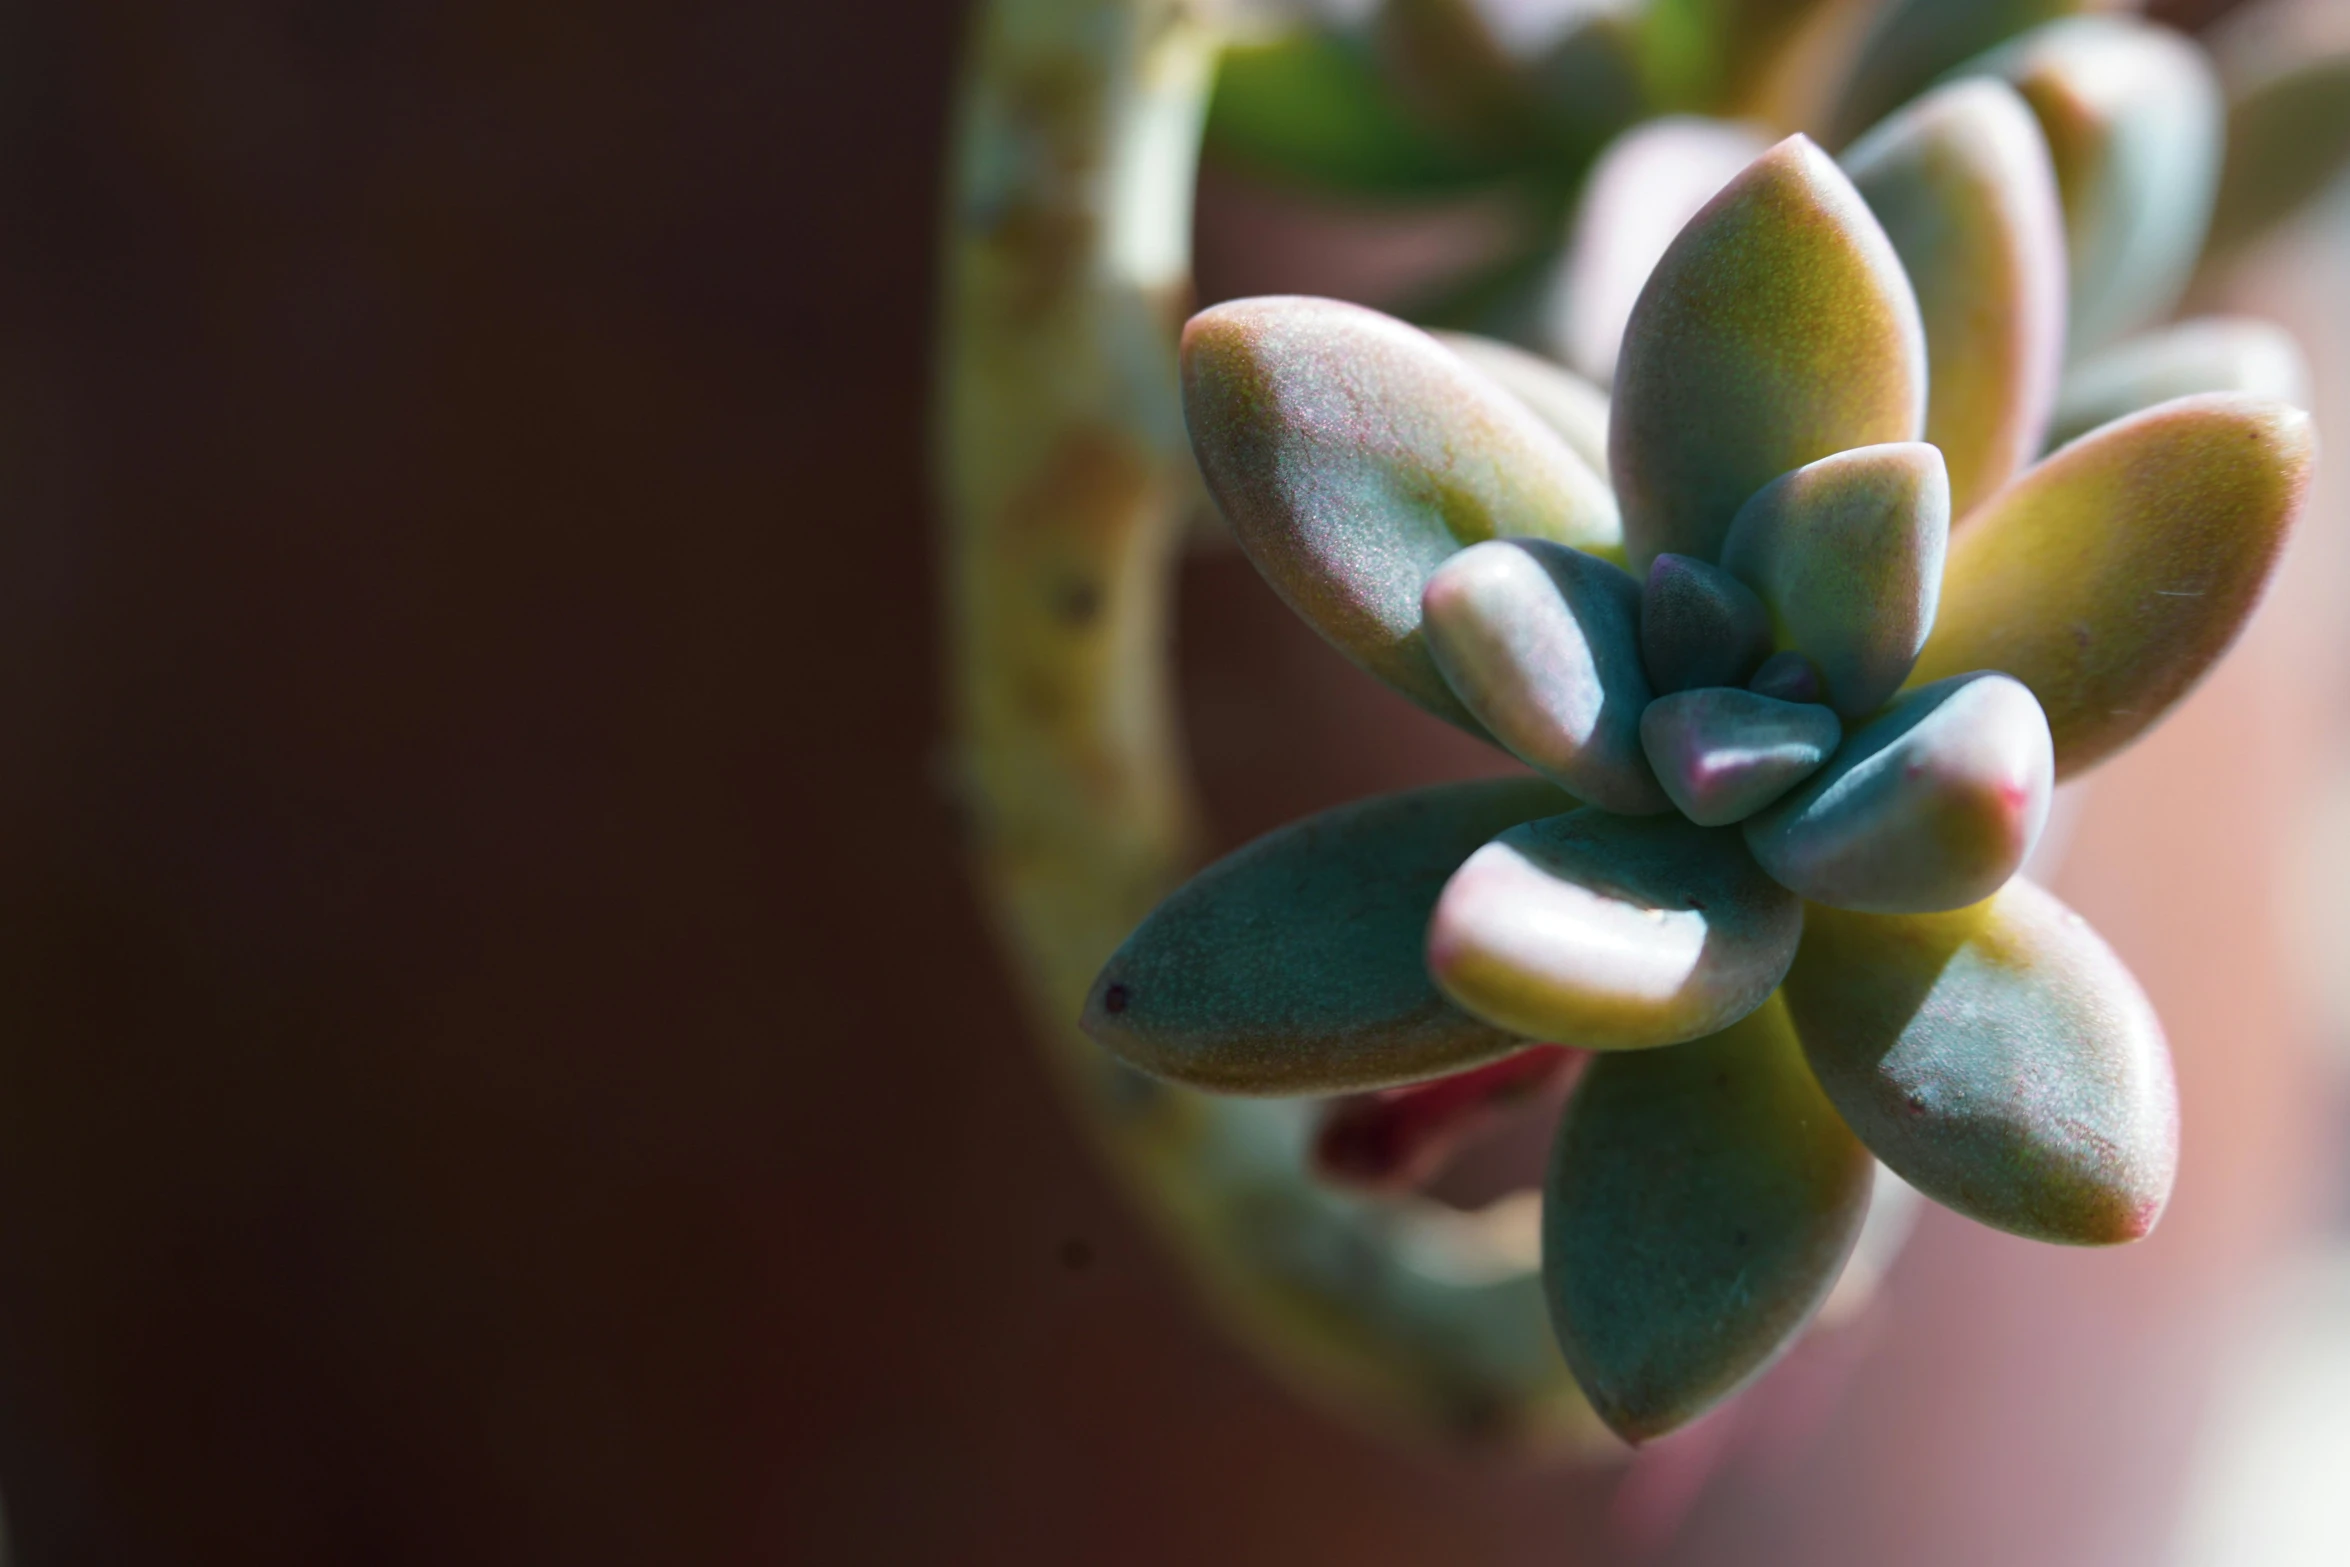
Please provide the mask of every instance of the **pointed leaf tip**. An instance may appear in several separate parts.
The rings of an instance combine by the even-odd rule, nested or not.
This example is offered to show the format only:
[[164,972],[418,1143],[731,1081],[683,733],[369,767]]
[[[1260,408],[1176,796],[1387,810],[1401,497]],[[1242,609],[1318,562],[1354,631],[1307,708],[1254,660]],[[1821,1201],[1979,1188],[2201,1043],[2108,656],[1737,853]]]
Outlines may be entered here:
[[1964,514],[2038,455],[2065,354],[2067,273],[2063,215],[2048,147],[2029,108],[2004,82],[1978,77],[1938,89],[1895,115],[1846,152],[1842,161],[1891,240],[1918,295],[1927,341],[1930,387],[1925,439],[1940,449],[1948,464],[1953,516]]
[[1688,223],[1651,275],[1633,311],[1619,359],[1610,429],[1611,457],[1629,562],[1641,574],[1662,551],[1713,560],[1738,506],[1777,475],[1848,448],[1918,439],[1925,415],[1926,357],[1918,305],[1891,244],[1845,175],[1808,140],[1798,135],[1780,143],[1747,167]]
[[1185,412],[1200,469],[1244,550],[1291,607],[1357,663],[1441,716],[1481,733],[1438,674],[1421,636],[1420,595],[1429,574],[1458,548],[1498,536],[1526,536],[1607,548],[1619,538],[1615,504],[1604,483],[1518,399],[1421,331],[1375,311],[1330,300],[1282,297],[1236,301],[1200,313],[1185,330],[1182,353]]
[[1438,994],[1422,959],[1428,918],[1446,881],[1478,847],[1517,823],[1572,808],[1573,801],[1538,780],[1515,778],[1439,786],[1350,804],[1291,825],[1248,845],[1207,869],[1164,901],[1112,956],[1093,985],[1081,1023],[1097,1042],[1144,1071],[1213,1091],[1267,1094],[1337,1093],[1381,1088],[1468,1067],[1522,1048],[1524,1041],[1465,1014]]
[[1821,674],[1826,703],[1847,719],[1871,714],[1902,686],[1934,622],[1949,529],[1950,489],[1941,453],[1925,443],[1896,443],[1841,452],[1781,476],[1755,494],[1737,513],[1723,547],[1723,567],[1752,586],[1768,610],[1781,646],[1804,654]]
[[1428,964],[1438,983],[1460,1005],[1498,1027],[1582,1049],[1621,1050],[1675,1044],[1720,1030],[1760,1005],[1782,978],[1800,934],[1801,905],[1753,864],[1732,831],[1701,829],[1675,815],[1638,819],[1588,809],[1512,828],[1470,857],[1443,890],[1428,931]]
[[2001,670],[2029,686],[2048,716],[2059,778],[2079,772],[2127,745],[2185,695],[2233,641],[2253,610],[2306,499],[2316,445],[2308,415],[2281,403],[2240,393],[2182,398],[2100,428],[2045,459],[1987,503],[1952,539],[1938,620],[1909,682],[1915,687],[1970,670]]
[[1543,315],[1544,344],[1567,363],[1602,385],[1612,383],[1627,324],[1642,288],[1678,233],[1722,187],[1768,148],[1768,143],[1746,126],[1693,116],[1667,116],[1632,126],[1602,150],[1586,177],[1563,260]]
[[1962,907],[1990,895],[2021,867],[2045,826],[2052,786],[2051,746],[2046,722],[2027,688],[2002,674],[1980,673],[1918,689],[1850,738],[1831,762],[1780,802],[1746,821],[1742,830],[1757,860],[1776,879],[1815,904],[1880,913],[1932,912]]
[[2034,111],[2049,145],[2065,213],[2069,264],[2069,351],[2075,359],[2163,316],[2175,307],[2192,276],[2209,224],[2219,179],[2225,113],[2213,69],[2200,48],[2172,30],[2134,17],[2101,15],[2066,18],[2035,29],[1963,67],[1968,74],[1996,75],[2012,83]]
[[2150,1232],[2168,1200],[2177,1163],[2178,1109],[2170,1058],[2155,1012],[2126,968],[2087,925],[2049,893],[2019,878],[1986,903],[1949,913],[1893,917],[1810,909],[1804,945],[1783,994],[1818,1080],[1845,1120],[1885,1164],[1927,1195],[1979,1221],[2037,1240],[2092,1245],[2133,1241]]
[[1795,1339],[1829,1294],[1857,1239],[1868,1208],[1875,1164],[1830,1106],[1805,1064],[1782,1005],[1775,999],[1723,1033],[1673,1049],[1601,1058],[1591,1063],[1561,1118],[1545,1189],[1543,1269],[1553,1326],[1570,1370],[1605,1423],[1629,1442],[1650,1440],[1694,1419],[1758,1375]]
[[1504,540],[1474,545],[1449,559],[1431,575],[1422,598],[1427,646],[1451,688],[1496,739],[1529,765],[1591,805],[1628,814],[1650,814],[1670,808],[1641,751],[1638,716],[1651,698],[1638,645],[1639,587],[1618,567],[1576,550],[1536,540]]
[[1659,781],[1686,817],[1702,826],[1725,826],[1739,822],[1772,803],[1824,764],[1840,743],[1842,728],[1834,711],[1824,706],[1784,702],[1753,692],[1730,687],[1685,691],[1653,701],[1641,718],[1640,735]]

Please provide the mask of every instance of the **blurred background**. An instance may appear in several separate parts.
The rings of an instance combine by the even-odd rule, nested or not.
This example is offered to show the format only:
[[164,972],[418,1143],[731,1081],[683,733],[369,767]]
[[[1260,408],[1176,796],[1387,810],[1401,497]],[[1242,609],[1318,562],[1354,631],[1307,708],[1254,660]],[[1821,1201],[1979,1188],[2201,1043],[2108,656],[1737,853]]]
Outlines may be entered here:
[[[942,162],[962,6],[394,0],[0,6],[0,1496],[15,1562],[1341,1563],[2290,1564],[2350,1561],[2350,1167],[2345,1167],[2350,765],[2341,464],[2331,465],[2266,615],[2187,709],[2098,777],[2056,884],[2143,976],[2177,1048],[2188,1128],[2177,1199],[2154,1239],[2114,1255],[2042,1249],[1930,1212],[1866,1317],[1809,1343],[1727,1415],[1633,1460],[1540,1469],[1406,1453],[1299,1406],[1209,1326],[1060,1115],[967,882],[939,763],[944,714],[926,428]],[[1235,555],[1188,562],[1178,631],[1192,756],[1221,842],[1345,796],[1470,765],[1290,620]],[[1391,303],[1473,223],[1314,207],[1230,167],[1203,177],[1202,297],[1308,285]],[[2350,452],[2350,206],[2338,192],[2212,289],[2301,333],[2334,450]]]

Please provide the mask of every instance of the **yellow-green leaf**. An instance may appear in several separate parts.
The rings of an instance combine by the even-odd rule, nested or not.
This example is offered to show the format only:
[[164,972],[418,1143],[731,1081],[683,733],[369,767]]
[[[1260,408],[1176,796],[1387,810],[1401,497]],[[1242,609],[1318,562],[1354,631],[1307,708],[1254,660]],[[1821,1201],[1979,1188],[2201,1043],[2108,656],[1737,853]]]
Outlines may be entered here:
[[1432,336],[1516,396],[1599,474],[1607,472],[1608,395],[1596,384],[1537,354],[1498,339],[1469,332],[1435,331]]
[[2048,457],[1987,503],[1952,537],[1938,620],[1909,682],[1913,687],[1972,670],[2003,670],[2032,689],[2049,718],[2059,778],[2080,771],[2129,743],[2180,699],[2232,642],[2256,603],[2307,495],[2315,438],[2305,412],[2244,393],[2181,398],[2101,428]]
[[1602,149],[1584,182],[1562,260],[1542,312],[1543,346],[1599,384],[1612,384],[1627,323],[1646,282],[1678,234],[1709,200],[1770,146],[1768,141],[1748,126],[1691,116],[1671,116],[1635,124]]
[[1925,328],[1931,377],[1925,439],[1940,449],[1948,466],[1953,516],[1961,516],[2038,455],[2065,353],[2066,263],[2063,217],[2047,146],[2029,109],[2005,83],[1978,78],[1938,89],[1882,124],[1844,155],[1843,163],[1890,238],[1917,292]]
[[1754,162],[1700,211],[1669,247],[1635,305],[1618,364],[1611,418],[1611,459],[1629,563],[1639,575],[1664,551],[1715,560],[1734,513],[1757,489],[1782,473],[1848,448],[1918,439],[1925,412],[1926,356],[1917,303],[1891,244],[1844,173],[1804,137],[1786,139]]

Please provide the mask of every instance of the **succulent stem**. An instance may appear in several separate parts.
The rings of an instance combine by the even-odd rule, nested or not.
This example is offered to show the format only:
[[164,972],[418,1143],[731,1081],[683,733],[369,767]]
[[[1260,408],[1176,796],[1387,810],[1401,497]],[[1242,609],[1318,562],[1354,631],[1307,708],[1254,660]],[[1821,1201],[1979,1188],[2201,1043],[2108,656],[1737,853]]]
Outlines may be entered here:
[[1411,1434],[1539,1443],[1596,1432],[1551,1343],[1537,1280],[1521,1264],[1499,1271],[1460,1266],[1474,1221],[1426,1203],[1363,1200],[1312,1178],[1310,1102],[1219,1099],[1148,1079],[1089,1043],[1075,1026],[1091,980],[1117,943],[1192,866],[1198,836],[1171,705],[1167,626],[1180,519],[1199,483],[1183,438],[1176,368],[1176,333],[1189,301],[1190,208],[1201,127],[1219,36],[1215,15],[1194,0],[983,0],[967,45],[946,222],[938,420],[955,787],[982,891],[1069,1099],[1222,1314],[1290,1380]]

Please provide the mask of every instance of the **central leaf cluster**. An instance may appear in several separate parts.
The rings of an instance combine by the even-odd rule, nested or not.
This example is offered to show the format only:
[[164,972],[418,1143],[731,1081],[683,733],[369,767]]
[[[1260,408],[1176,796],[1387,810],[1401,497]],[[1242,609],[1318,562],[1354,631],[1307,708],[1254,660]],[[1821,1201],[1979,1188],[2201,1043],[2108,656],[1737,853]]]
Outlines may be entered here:
[[[1926,1194],[1981,1221],[2042,1239],[2102,1245],[2148,1233],[2176,1172],[2176,1097],[2161,1027],[2128,970],[2080,919],[2018,874],[2045,825],[2053,784],[2131,742],[2199,680],[2249,616],[2304,499],[2313,451],[2306,414],[2241,389],[2135,404],[2045,456],[2067,346],[2065,225],[2048,140],[2015,89],[1981,78],[1937,88],[1833,161],[1801,136],[1762,152],[1695,214],[1648,274],[1621,334],[1610,397],[1501,344],[1436,337],[1362,307],[1298,297],[1238,301],[1195,317],[1183,343],[1185,409],[1203,476],[1250,559],[1296,612],[1365,669],[1434,713],[1503,748],[1535,773],[1342,806],[1246,846],[1168,898],[1103,967],[1083,1020],[1095,1039],[1144,1070],[1223,1093],[1354,1094],[1460,1075],[1547,1042],[1599,1053],[1566,1105],[1544,1191],[1544,1283],[1566,1361],[1604,1419],[1635,1439],[1687,1420],[1766,1363],[1822,1302],[1856,1239],[1879,1160]],[[1451,1113],[1555,1066],[1555,1057],[1449,1086]],[[2143,39],[2090,32],[2136,59]]]

